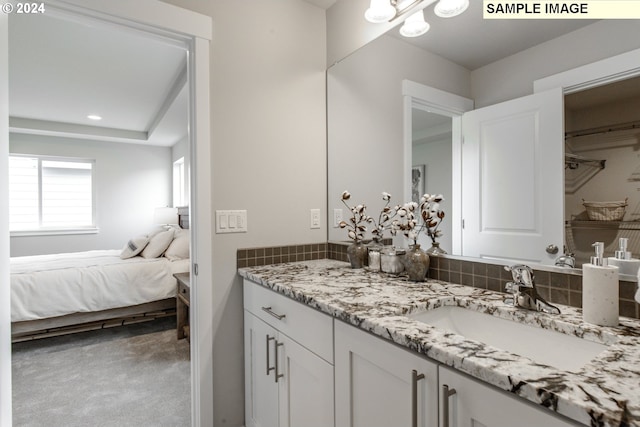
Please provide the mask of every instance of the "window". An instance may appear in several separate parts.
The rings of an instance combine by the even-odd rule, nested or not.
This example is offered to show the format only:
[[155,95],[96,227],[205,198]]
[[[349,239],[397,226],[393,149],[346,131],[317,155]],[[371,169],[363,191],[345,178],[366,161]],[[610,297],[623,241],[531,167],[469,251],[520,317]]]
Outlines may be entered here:
[[40,231],[89,229],[95,227],[94,215],[93,180],[94,160],[60,158],[26,155],[9,155],[9,197],[10,231]]
[[186,182],[185,167],[184,156],[173,163],[173,205],[174,207],[187,205],[188,203],[186,192]]

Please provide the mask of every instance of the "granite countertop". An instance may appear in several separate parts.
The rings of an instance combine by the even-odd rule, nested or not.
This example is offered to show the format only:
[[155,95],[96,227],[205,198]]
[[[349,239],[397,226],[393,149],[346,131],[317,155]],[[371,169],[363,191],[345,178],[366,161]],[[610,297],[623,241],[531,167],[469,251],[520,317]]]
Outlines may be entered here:
[[[396,277],[363,269],[351,269],[348,263],[325,259],[238,269],[241,276],[348,323],[425,355],[437,361],[587,425],[598,426],[640,426],[640,320],[621,317],[618,327],[600,327],[582,322],[581,309],[558,305],[563,314],[550,315],[507,306],[502,302],[505,294],[430,279],[421,283],[411,282],[400,276]],[[564,371],[463,337],[408,318],[408,314],[445,305],[460,306],[575,336],[607,345],[607,349],[578,370]]]

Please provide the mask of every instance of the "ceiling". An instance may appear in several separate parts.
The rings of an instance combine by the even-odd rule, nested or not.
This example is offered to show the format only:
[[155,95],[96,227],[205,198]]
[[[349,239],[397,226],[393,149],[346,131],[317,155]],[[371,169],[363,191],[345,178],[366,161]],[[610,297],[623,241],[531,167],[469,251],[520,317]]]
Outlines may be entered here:
[[640,77],[635,77],[608,84],[566,95],[564,99],[564,105],[567,110],[577,110],[602,105],[609,104],[613,102],[636,98],[640,98]]
[[430,29],[425,35],[414,38],[401,37],[397,29],[390,30],[389,35],[403,40],[422,49],[441,56],[470,70],[474,70],[493,62],[593,23],[595,20],[511,20],[483,19],[482,0],[471,0],[468,9],[462,14],[453,18],[440,18],[435,15],[433,6],[428,6],[425,10],[425,20],[431,25]]
[[[414,38],[407,38],[400,35],[398,29],[401,22],[386,34],[390,35],[422,49],[441,56],[470,70],[474,70],[490,63],[596,22],[595,20],[527,20],[523,19],[513,20],[483,19],[482,0],[470,0],[470,5],[464,13],[454,18],[441,18],[436,16],[432,4],[425,8],[425,19],[432,26],[425,35]],[[331,7],[334,3],[354,0],[304,0],[324,9]],[[361,13],[363,20],[365,10]]]
[[[186,136],[188,121],[188,94],[186,82],[186,49],[174,43],[132,30],[60,14],[47,14],[25,16],[13,14],[9,18],[10,126],[12,132],[55,135],[68,137],[171,146]],[[396,29],[389,30],[390,35],[441,56],[472,70],[594,22],[589,20],[482,20],[482,0],[472,0],[468,10],[457,18],[445,19],[436,17],[430,5],[425,10],[425,17],[432,27],[427,34],[416,38],[403,38]],[[304,0],[323,9],[329,8],[337,1],[352,0]],[[99,114],[103,119],[98,122],[88,119],[88,114]]]
[[[94,20],[75,18],[67,15],[66,14],[11,15],[9,21],[9,97],[10,131],[17,133],[40,134],[164,146],[172,146],[186,136],[188,121],[188,100],[186,64],[187,52],[183,46],[148,34]],[[96,121],[86,118],[92,114],[101,116],[102,120]]]

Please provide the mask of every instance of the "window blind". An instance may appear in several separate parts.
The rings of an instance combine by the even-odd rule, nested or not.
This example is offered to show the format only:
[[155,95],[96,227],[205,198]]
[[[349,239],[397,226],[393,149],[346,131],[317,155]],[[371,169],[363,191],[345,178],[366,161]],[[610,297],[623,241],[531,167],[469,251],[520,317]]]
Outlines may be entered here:
[[10,186],[10,230],[28,230],[90,227],[94,225],[93,212],[93,161],[81,160],[61,160],[38,157],[9,156]]

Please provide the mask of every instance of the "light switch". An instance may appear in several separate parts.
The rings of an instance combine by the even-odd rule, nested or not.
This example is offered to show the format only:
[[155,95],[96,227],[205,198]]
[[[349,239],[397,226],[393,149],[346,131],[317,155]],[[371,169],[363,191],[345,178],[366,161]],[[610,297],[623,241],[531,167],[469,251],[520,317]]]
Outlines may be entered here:
[[216,210],[216,233],[232,233],[247,232],[247,210]]

